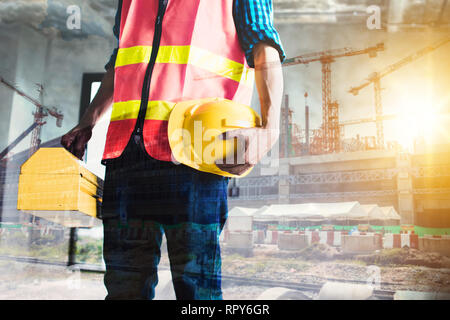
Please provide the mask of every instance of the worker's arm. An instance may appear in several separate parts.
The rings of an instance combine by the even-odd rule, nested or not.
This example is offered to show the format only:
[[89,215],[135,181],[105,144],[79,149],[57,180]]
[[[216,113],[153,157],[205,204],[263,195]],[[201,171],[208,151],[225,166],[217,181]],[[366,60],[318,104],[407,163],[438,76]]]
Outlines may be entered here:
[[222,136],[227,139],[238,138],[239,141],[245,145],[245,152],[241,155],[236,155],[234,164],[216,164],[222,170],[234,174],[242,174],[261,160],[270,150],[276,142],[279,136],[280,111],[283,91],[283,78],[279,53],[274,47],[265,43],[261,42],[254,47],[253,52],[255,67],[255,80],[261,107],[262,126],[257,128],[231,130]]
[[64,147],[78,158],[82,159],[85,151],[85,147],[92,135],[92,130],[102,116],[111,106],[113,101],[114,85],[114,67],[110,67],[107,71],[102,80],[99,90],[87,109],[84,114],[79,124],[62,137],[61,143]]

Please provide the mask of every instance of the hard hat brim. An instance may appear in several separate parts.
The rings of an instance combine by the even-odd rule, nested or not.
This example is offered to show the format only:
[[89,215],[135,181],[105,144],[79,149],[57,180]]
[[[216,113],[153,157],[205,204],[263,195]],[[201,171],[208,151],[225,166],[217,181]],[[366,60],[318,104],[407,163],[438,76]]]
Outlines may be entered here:
[[219,169],[220,168],[214,165],[214,170],[204,168],[196,162],[189,156],[191,151],[189,147],[184,146],[183,137],[177,130],[182,130],[184,126],[185,114],[197,106],[216,101],[220,101],[225,100],[220,98],[205,98],[203,99],[184,101],[176,103],[170,114],[168,124],[168,137],[170,148],[171,146],[173,160],[180,163],[188,166],[200,171],[211,173],[227,177],[240,178],[244,177],[250,173],[253,168],[248,169],[247,171],[240,175],[236,175]]

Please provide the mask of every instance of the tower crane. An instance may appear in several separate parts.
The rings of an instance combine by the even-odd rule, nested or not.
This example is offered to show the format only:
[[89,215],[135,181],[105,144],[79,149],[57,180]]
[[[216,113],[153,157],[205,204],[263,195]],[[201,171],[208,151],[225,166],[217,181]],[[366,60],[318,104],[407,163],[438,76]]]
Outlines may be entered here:
[[381,79],[406,65],[415,61],[429,53],[450,42],[450,38],[446,38],[435,43],[420,50],[397,62],[387,67],[383,70],[379,72],[375,72],[369,75],[365,82],[358,86],[350,88],[349,92],[356,96],[360,93],[358,92],[373,83],[374,87],[375,101],[375,110],[376,118],[375,118],[377,133],[377,144],[378,148],[383,148],[384,146],[383,111],[381,97]]
[[[40,102],[36,100],[28,95],[24,92],[17,88],[6,80],[0,76],[0,83],[12,90],[30,102],[36,107],[36,111],[33,112],[34,120],[32,125],[28,128],[25,131],[0,153],[0,160],[6,157],[10,150],[13,148],[31,132],[32,132],[31,143],[29,154],[30,157],[39,147],[41,141],[40,139],[41,127],[47,123],[42,119],[49,115],[55,118],[57,127],[62,127],[62,121],[64,117],[62,113],[55,108],[49,108],[45,106]],[[38,89],[40,96],[40,101],[42,101],[43,97],[43,86],[38,84]]]
[[336,49],[312,53],[299,56],[285,60],[282,66],[288,66],[302,64],[308,64],[314,62],[320,62],[322,66],[322,134],[321,132],[323,151],[327,153],[335,152],[339,151],[340,142],[339,123],[339,107],[337,101],[332,101],[331,86],[331,64],[339,58],[368,54],[371,59],[377,56],[377,52],[384,50],[384,43],[380,43],[375,46],[360,50],[356,50],[349,48]]

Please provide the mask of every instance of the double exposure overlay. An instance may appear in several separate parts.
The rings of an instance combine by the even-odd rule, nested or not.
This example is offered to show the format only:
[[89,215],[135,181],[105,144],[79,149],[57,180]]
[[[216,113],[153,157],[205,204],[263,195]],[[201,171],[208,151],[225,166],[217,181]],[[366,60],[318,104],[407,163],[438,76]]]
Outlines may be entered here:
[[450,2],[446,0],[153,0],[1,0],[0,5],[0,95],[2,115],[0,125],[0,300],[102,300],[106,299],[159,300],[450,300]]

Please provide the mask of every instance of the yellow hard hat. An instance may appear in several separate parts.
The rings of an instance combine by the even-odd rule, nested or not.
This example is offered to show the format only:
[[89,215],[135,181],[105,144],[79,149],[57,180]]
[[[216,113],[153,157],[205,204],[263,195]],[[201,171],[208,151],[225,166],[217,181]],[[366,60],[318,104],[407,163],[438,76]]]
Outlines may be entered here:
[[222,159],[224,163],[231,163],[237,150],[237,144],[234,139],[225,140],[217,139],[217,136],[227,131],[243,128],[249,128],[261,126],[261,119],[257,113],[250,107],[233,101],[221,98],[206,98],[204,99],[185,101],[177,103],[172,110],[169,118],[168,127],[168,134],[169,142],[174,160],[178,162],[198,170],[228,177],[243,177],[250,173],[252,168],[240,175],[236,175],[220,170],[215,163],[216,160]]

